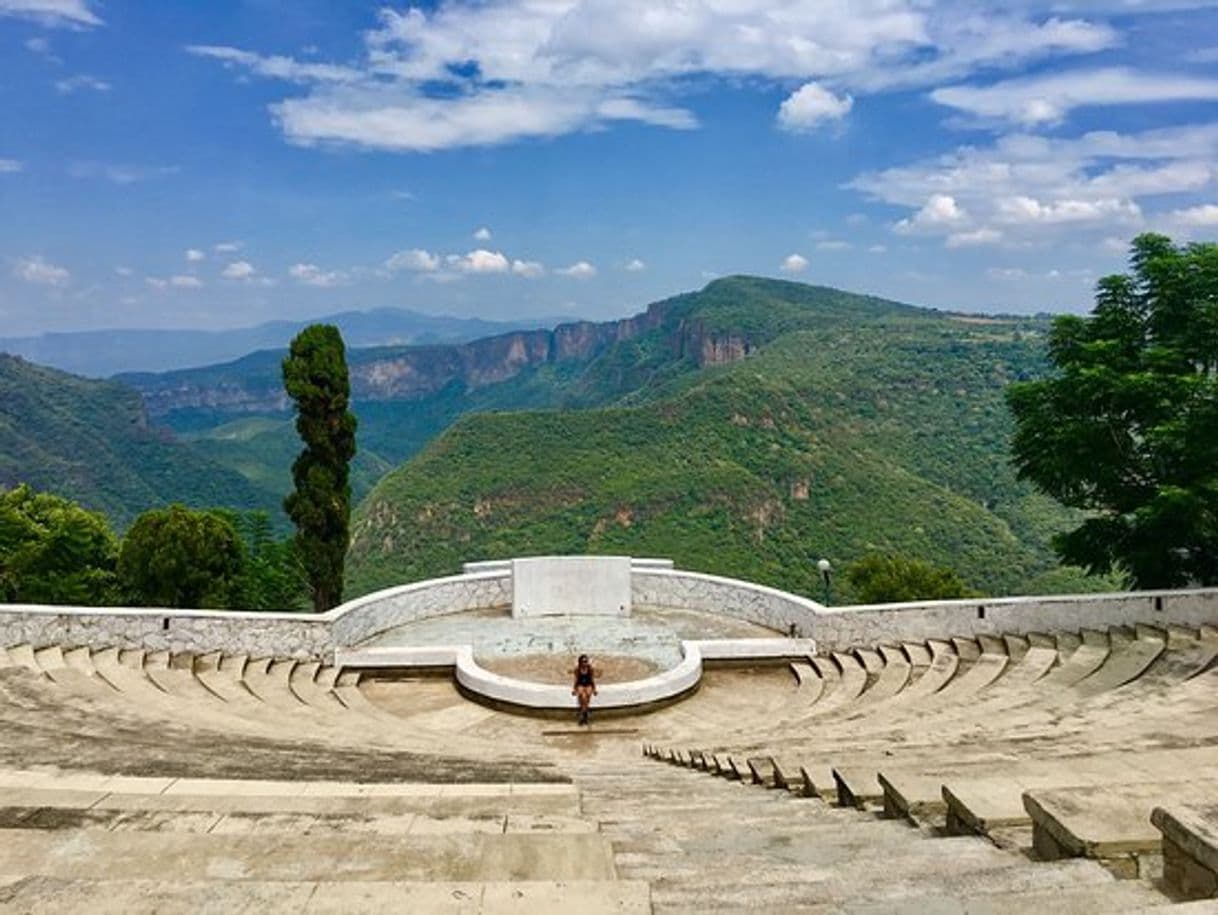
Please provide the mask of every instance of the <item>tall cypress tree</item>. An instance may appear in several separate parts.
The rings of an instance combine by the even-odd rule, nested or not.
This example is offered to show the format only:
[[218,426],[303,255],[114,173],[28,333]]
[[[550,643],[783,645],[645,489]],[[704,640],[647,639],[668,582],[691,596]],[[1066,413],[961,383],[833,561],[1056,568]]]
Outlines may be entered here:
[[350,492],[349,465],[355,453],[356,417],[349,411],[350,387],[344,344],[337,327],[319,324],[306,327],[293,339],[288,357],[283,362],[284,385],[297,407],[296,428],[305,446],[292,468],[295,490],[285,498],[285,509],[297,528],[296,543],[310,583],[315,611],[324,612],[341,602],[345,557],[349,541]]

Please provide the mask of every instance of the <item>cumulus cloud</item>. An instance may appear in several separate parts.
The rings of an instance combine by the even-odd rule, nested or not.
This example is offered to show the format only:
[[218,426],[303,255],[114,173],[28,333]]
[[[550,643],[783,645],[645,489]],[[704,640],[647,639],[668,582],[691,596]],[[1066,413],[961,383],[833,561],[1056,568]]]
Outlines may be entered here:
[[898,232],[909,233],[921,230],[936,230],[946,226],[960,225],[966,221],[968,217],[952,195],[945,194],[932,194],[918,211],[910,217],[900,220],[895,227]]
[[483,249],[478,249],[463,255],[450,254],[445,258],[445,262],[449,268],[463,273],[483,274],[508,272],[511,268],[510,260],[499,251],[491,251]]
[[238,281],[247,281],[255,277],[257,270],[249,261],[239,260],[230,263],[223,269],[221,274],[223,278]]
[[544,265],[537,261],[513,260],[512,265],[512,270],[513,274],[529,279],[537,278],[545,274],[545,270]]
[[646,270],[647,266],[645,262],[637,257],[629,261],[624,265],[624,269],[628,272],[641,272]]
[[18,172],[23,170],[24,166],[22,162],[17,160],[0,158],[0,174]]
[[1154,223],[1156,198],[1166,198],[1179,208],[1179,196],[1207,189],[1218,175],[1218,123],[1131,133],[1099,131],[1072,137],[1044,137],[1020,133],[1003,136],[988,146],[967,146],[939,156],[856,177],[849,185],[877,201],[909,209],[911,214],[895,223],[896,231],[956,239],[954,245],[994,241],[993,235],[970,235],[988,229],[1002,233],[1003,244],[1044,244],[1065,236],[1090,233],[1095,241],[1122,232],[1127,237],[1140,227]]
[[336,271],[325,271],[313,263],[298,263],[291,266],[288,271],[289,275],[301,284],[324,288],[330,288],[341,285],[347,280],[346,274]]
[[0,17],[14,17],[32,20],[48,26],[78,28],[102,25],[102,20],[94,13],[88,0],[0,0]]
[[58,80],[54,84],[57,91],[62,94],[70,94],[80,91],[91,91],[108,92],[112,87],[108,81],[86,74],[77,75]]
[[849,95],[838,96],[815,82],[808,82],[781,103],[777,117],[777,121],[780,127],[791,132],[806,132],[814,129],[825,122],[842,119],[853,107],[853,98]]
[[473,234],[473,239],[480,241],[489,241],[492,237],[492,233],[488,227],[482,226],[477,229]]
[[205,252],[199,249],[190,248],[186,250],[185,255],[186,260],[193,263],[202,262],[206,257]]
[[217,253],[233,253],[241,249],[243,243],[236,241],[226,241],[217,243],[213,246],[213,250]]
[[585,260],[581,260],[564,268],[557,269],[555,272],[560,275],[575,279],[582,280],[590,279],[596,276],[598,272],[597,268],[591,263]]
[[172,287],[179,288],[195,289],[203,287],[203,283],[199,278],[192,275],[175,275],[170,278],[169,283]]
[[65,287],[71,282],[71,274],[68,269],[54,264],[39,255],[17,259],[13,269],[13,275],[20,280],[31,284],[55,287]]
[[440,256],[422,249],[411,249],[398,252],[392,255],[386,260],[384,265],[387,270],[394,272],[405,270],[417,272],[433,272],[440,269],[442,261]]
[[809,265],[809,260],[798,253],[792,253],[785,258],[780,266],[780,270],[786,273],[795,274],[804,272]]
[[1004,81],[987,86],[954,86],[935,89],[930,97],[938,103],[981,118],[1013,122],[1027,126],[1059,123],[1075,108],[1165,102],[1218,100],[1218,79],[1139,72],[1125,68],[1106,68],[1082,71],[1070,71]]
[[1187,208],[1175,210],[1170,214],[1173,221],[1183,226],[1196,227],[1218,227],[1218,205],[1212,204],[1205,204]]
[[628,121],[672,129],[696,128],[697,120],[681,98],[697,91],[695,78],[716,77],[747,86],[778,82],[799,85],[775,114],[780,128],[803,131],[847,114],[856,96],[900,87],[932,86],[1054,55],[1096,51],[1119,41],[1112,27],[1080,18],[1066,18],[1049,8],[1014,12],[996,0],[967,5],[909,0],[858,0],[824,3],[791,0],[657,4],[648,0],[493,0],[475,3],[441,0],[433,5],[381,10],[378,25],[364,33],[361,54],[347,63],[323,64],[222,46],[191,46],[190,52],[253,74],[298,85],[270,109],[284,135],[295,144],[337,143],[377,149],[425,151],[553,136]]

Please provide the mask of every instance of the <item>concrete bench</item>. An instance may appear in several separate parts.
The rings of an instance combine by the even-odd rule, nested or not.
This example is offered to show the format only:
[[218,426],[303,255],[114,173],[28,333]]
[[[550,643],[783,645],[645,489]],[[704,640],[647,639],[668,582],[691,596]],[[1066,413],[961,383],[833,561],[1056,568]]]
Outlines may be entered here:
[[1168,887],[1188,900],[1218,897],[1218,803],[1191,803],[1173,806],[1169,808],[1157,807],[1151,813],[1151,823],[1160,831],[1164,860],[1164,880]]
[[1038,855],[1048,861],[1068,857],[1084,857],[1100,860],[1118,877],[1135,878],[1144,875],[1147,856],[1155,858],[1161,853],[1161,833],[1150,820],[1154,807],[1186,804],[1193,799],[1218,796],[1218,782],[1191,779],[1187,781],[1124,785],[1099,785],[1026,792],[1023,801],[1033,826],[1033,845]]

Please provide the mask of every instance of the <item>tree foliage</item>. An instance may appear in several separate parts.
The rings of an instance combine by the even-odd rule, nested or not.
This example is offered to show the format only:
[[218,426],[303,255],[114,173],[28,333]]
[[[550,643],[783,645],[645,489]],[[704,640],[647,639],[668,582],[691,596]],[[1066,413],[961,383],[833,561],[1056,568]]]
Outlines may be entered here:
[[25,485],[0,493],[0,602],[100,605],[115,602],[117,540],[102,515],[51,493],[35,492]]
[[162,509],[153,509],[139,516],[124,538],[118,560],[118,575],[127,600],[136,605],[181,608],[230,608],[240,606],[245,564],[245,549],[240,536],[231,521],[216,512],[194,510],[175,504]]
[[846,571],[846,577],[853,588],[858,601],[865,604],[899,602],[921,600],[944,600],[970,597],[976,594],[953,570],[923,561],[897,555],[871,554],[849,565]]
[[1124,571],[1136,587],[1174,587],[1191,583],[1218,584],[1218,244],[1175,245],[1165,236],[1145,233],[1132,243],[1130,274],[1108,276],[1098,283],[1095,306],[1089,317],[1063,316],[1054,322],[1049,351],[1056,372],[1047,379],[1012,385],[1007,396],[1017,424],[1012,448],[1018,473],[1064,504],[1090,513],[1080,525],[1055,539],[1054,546],[1064,560],[1095,572]]
[[296,547],[308,577],[315,611],[325,611],[338,604],[342,597],[345,557],[350,535],[350,463],[355,453],[356,418],[349,410],[350,386],[343,342],[337,327],[329,325],[309,325],[294,338],[282,366],[285,389],[297,406],[296,428],[305,446],[291,468],[295,487],[285,500],[285,509],[297,528]]

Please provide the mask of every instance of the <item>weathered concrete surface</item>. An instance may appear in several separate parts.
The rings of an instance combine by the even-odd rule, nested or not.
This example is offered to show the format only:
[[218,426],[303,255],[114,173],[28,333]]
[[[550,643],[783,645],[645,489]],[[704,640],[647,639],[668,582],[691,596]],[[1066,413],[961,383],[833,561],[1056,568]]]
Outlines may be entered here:
[[516,559],[511,562],[512,586],[512,616],[519,618],[554,615],[584,615],[614,617],[630,617],[632,607],[631,584],[632,567],[630,556],[553,556]]
[[1191,803],[1175,805],[1169,808],[1157,807],[1152,811],[1151,822],[1162,833],[1162,848],[1164,859],[1164,880],[1168,887],[1188,900],[1218,897],[1218,803],[1200,800]]

